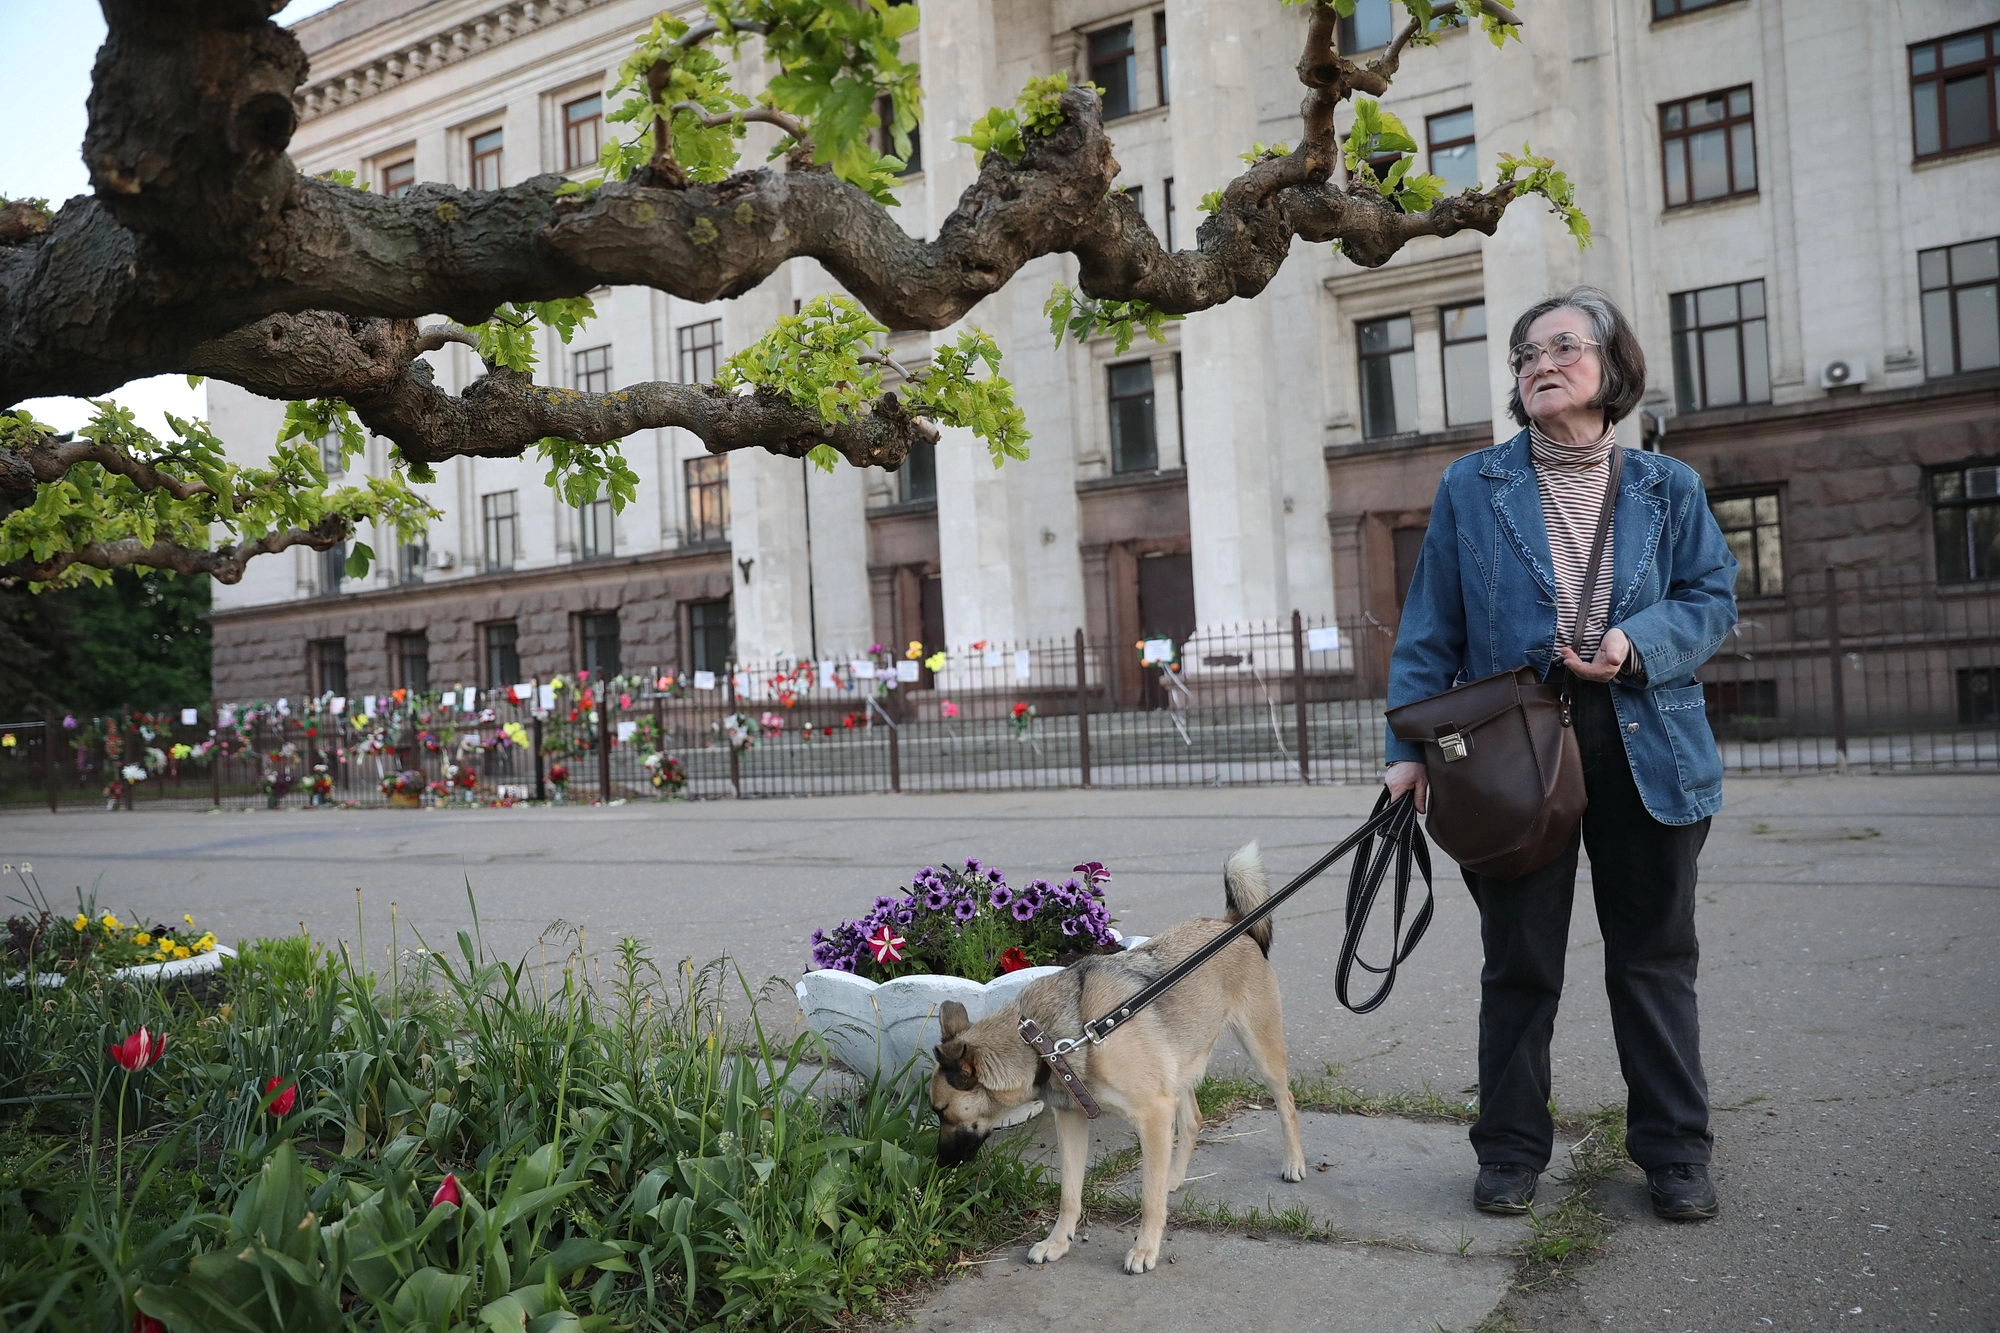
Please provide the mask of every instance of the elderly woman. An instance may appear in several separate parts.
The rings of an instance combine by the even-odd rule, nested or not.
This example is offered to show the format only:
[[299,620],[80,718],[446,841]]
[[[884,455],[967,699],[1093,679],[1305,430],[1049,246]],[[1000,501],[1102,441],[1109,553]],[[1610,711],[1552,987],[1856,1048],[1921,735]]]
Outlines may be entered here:
[[[1451,463],[1439,487],[1394,650],[1386,701],[1392,708],[1525,663],[1555,682],[1568,675],[1588,803],[1579,831],[1555,862],[1513,880],[1464,873],[1480,914],[1484,953],[1479,1034],[1479,1116],[1469,1135],[1480,1162],[1473,1202],[1487,1212],[1525,1212],[1553,1150],[1550,1043],[1563,981],[1579,847],[1589,856],[1616,1046],[1628,1089],[1627,1152],[1646,1173],[1654,1211],[1676,1221],[1713,1218],[1719,1205],[1708,1172],[1712,1140],[1697,1021],[1694,910],[1698,857],[1721,799],[1721,763],[1692,673],[1715,652],[1735,620],[1733,559],[1691,468],[1655,453],[1626,452],[1593,604],[1578,605],[1609,481],[1615,423],[1635,408],[1645,386],[1645,357],[1627,320],[1602,291],[1581,287],[1534,304],[1512,326],[1508,412],[1524,429],[1509,440]],[[1386,786],[1427,809],[1428,787],[1420,746],[1388,737]],[[1582,617],[1582,653],[1568,646]]]

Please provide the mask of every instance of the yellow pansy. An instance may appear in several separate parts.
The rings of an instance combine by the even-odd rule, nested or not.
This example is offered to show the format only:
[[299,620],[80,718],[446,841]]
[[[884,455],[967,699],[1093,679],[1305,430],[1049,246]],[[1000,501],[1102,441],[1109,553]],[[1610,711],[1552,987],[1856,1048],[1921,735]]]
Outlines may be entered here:
[[141,947],[151,945],[153,941],[151,934],[144,932],[140,932],[134,938],[133,943]]
[[943,671],[947,658],[945,651],[938,651],[925,660],[925,667],[934,673]]
[[79,932],[86,930],[89,924],[89,919],[80,912],[75,918],[73,924],[74,929]]
[[190,914],[184,913],[183,915],[183,919],[186,924],[191,927],[195,924]]
[[174,957],[177,959],[184,959],[189,957],[191,952],[185,945],[177,946],[174,950]]
[[106,928],[114,931],[122,929],[122,925],[113,913],[107,911],[101,914],[100,921]]

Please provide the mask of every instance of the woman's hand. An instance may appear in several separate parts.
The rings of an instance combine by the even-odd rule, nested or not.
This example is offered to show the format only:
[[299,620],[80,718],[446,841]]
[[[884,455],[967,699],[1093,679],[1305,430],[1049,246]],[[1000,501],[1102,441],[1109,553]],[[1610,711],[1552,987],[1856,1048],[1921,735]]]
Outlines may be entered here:
[[1594,682],[1608,682],[1618,675],[1630,653],[1630,641],[1621,629],[1615,627],[1606,631],[1592,662],[1586,663],[1567,645],[1562,645],[1561,652],[1564,665],[1576,679]]
[[1390,765],[1385,772],[1383,781],[1388,790],[1392,800],[1398,799],[1407,792],[1414,792],[1415,807],[1418,813],[1427,813],[1428,795],[1428,783],[1427,770],[1423,762],[1401,761]]

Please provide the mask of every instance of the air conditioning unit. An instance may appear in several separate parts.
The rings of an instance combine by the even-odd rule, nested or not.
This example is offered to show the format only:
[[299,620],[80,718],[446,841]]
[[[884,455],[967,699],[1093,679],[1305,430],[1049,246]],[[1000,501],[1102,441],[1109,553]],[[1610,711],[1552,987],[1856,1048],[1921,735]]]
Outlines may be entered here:
[[433,549],[429,554],[428,564],[431,569],[443,571],[452,569],[455,564],[454,554],[448,550],[438,549]]
[[1858,357],[1835,357],[1824,363],[1820,371],[1819,386],[1826,389],[1834,389],[1858,386],[1868,379],[1867,361]]

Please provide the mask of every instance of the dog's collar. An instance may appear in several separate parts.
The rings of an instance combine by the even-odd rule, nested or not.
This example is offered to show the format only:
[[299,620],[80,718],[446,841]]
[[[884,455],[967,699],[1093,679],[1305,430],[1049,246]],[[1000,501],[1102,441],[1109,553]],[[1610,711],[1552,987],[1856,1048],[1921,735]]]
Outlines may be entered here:
[[1019,1024],[1020,1035],[1062,1082],[1064,1088],[1090,1119],[1098,1118],[1102,1111],[1081,1078],[1076,1074],[1064,1054],[1058,1051],[1055,1042],[1043,1031],[1035,1020],[1024,1015]]

